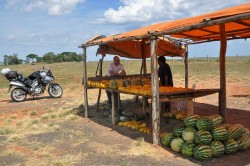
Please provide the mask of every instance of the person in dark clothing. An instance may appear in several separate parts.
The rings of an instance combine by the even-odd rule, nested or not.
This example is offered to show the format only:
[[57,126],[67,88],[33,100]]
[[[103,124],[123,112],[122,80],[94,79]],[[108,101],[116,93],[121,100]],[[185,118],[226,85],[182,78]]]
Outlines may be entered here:
[[169,86],[173,87],[173,82],[172,73],[170,67],[166,62],[166,60],[164,56],[160,56],[158,59],[159,68],[158,71],[158,75],[160,79],[161,85],[164,86]]
[[[164,56],[160,56],[158,59],[159,68],[158,69],[158,75],[160,80],[161,86],[169,86],[173,87],[173,79],[171,70],[170,66],[166,63],[166,60]],[[171,102],[164,102],[166,103],[162,103],[162,107],[165,107],[162,109],[166,112],[170,112],[171,110]]]

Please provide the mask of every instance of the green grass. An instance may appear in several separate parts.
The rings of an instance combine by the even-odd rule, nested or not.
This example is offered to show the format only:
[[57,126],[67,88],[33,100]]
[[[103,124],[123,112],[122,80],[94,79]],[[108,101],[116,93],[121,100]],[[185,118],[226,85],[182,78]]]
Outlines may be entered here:
[[2,126],[4,127],[0,127],[0,135],[6,135],[10,134],[14,132],[12,129],[7,126]]

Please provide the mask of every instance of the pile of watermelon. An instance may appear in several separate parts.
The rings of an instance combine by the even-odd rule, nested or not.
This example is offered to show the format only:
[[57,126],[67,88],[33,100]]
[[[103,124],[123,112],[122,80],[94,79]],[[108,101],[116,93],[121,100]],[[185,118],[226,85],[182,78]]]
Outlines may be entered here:
[[163,146],[170,147],[173,151],[181,153],[186,156],[195,158],[202,161],[211,159],[213,157],[217,158],[225,154],[233,154],[239,151],[247,150],[250,146],[250,132],[247,128],[240,124],[223,124],[223,120],[221,116],[217,115],[209,116],[189,115],[184,118],[184,124],[175,126],[173,133],[167,133],[161,136],[161,142]]

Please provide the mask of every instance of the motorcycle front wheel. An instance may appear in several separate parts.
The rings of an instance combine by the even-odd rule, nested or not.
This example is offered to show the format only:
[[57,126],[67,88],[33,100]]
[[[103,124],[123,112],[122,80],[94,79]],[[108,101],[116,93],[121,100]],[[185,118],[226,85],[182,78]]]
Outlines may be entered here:
[[62,96],[63,92],[63,91],[62,87],[58,84],[51,84],[48,88],[48,92],[51,97],[56,98],[60,98]]
[[11,93],[11,99],[16,102],[21,102],[25,100],[27,96],[27,93],[22,89],[20,88],[16,88],[12,90]]

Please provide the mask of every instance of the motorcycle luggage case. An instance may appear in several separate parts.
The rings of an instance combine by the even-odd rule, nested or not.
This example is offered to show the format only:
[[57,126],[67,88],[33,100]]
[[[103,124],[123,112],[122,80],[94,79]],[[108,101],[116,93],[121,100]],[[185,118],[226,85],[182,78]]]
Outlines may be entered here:
[[15,79],[17,79],[18,75],[19,74],[15,71],[11,71],[9,72],[5,75],[6,77],[9,81]]

